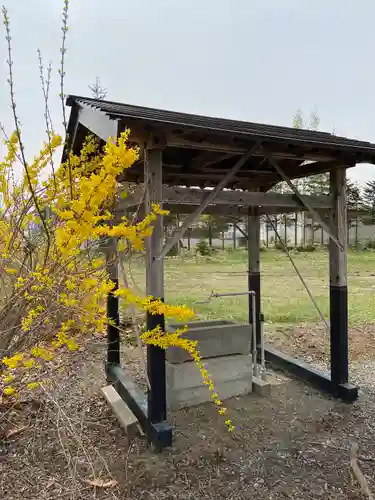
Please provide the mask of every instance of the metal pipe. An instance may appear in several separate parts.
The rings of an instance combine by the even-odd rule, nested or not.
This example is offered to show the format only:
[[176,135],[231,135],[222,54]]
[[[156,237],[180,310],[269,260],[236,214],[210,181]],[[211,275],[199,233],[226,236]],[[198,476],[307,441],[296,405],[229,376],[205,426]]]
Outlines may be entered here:
[[212,294],[212,297],[218,298],[221,297],[233,296],[248,295],[255,295],[255,292],[253,291],[247,291],[243,292],[232,292],[221,294],[216,294],[218,293]]
[[308,286],[297,267],[291,255],[287,246],[280,236],[277,230],[272,221],[268,215],[266,215],[267,219],[275,233],[276,236],[280,242],[283,247],[288,258],[301,282],[309,296],[310,299],[318,313],[321,319],[325,325],[328,333],[330,333],[330,326],[324,315],[318,305]]
[[253,354],[253,375],[258,378],[258,372],[257,351],[257,345],[256,324],[256,296],[254,292],[251,293],[252,297],[252,328],[253,350],[252,348]]
[[265,357],[264,338],[264,316],[265,315],[261,314],[260,323],[260,338],[261,364],[261,373],[262,377],[264,376],[266,371],[265,362]]

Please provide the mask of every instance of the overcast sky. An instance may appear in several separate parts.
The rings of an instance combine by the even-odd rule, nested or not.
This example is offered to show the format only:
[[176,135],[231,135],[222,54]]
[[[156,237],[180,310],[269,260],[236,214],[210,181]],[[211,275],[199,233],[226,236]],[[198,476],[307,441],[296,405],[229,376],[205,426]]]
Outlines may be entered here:
[[[307,117],[316,106],[321,120],[320,129],[351,137],[375,142],[375,0],[191,0],[183,2],[174,0],[71,0],[68,39],[66,93],[90,95],[89,85],[99,76],[104,86],[108,88],[108,99],[160,108],[281,125],[291,125],[296,109],[301,108]],[[38,73],[37,48],[41,48],[45,60],[54,62],[52,113],[56,127],[61,121],[61,110],[58,99],[58,73],[62,0],[3,0],[10,16],[13,41],[17,106],[27,139],[28,154],[32,156],[38,150],[43,131],[43,103]],[[6,85],[7,69],[4,63],[0,71],[0,119],[10,131],[9,93]],[[351,170],[350,176],[361,183],[375,177],[375,166],[359,166]],[[0,55],[3,62],[6,58],[6,44],[0,40]]]

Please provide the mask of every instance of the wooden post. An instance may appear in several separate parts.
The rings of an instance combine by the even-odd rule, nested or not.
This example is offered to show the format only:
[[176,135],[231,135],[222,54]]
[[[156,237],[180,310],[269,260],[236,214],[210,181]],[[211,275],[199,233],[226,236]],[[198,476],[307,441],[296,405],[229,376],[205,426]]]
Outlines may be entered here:
[[115,238],[110,238],[105,246],[106,264],[107,270],[109,277],[114,284],[114,289],[107,295],[107,318],[112,321],[107,325],[107,364],[120,364],[120,336],[118,326],[119,328],[119,299],[113,294],[118,288],[118,272],[117,249],[117,242]]
[[331,172],[330,177],[331,192],[334,197],[335,206],[331,211],[331,224],[336,237],[342,245],[342,249],[330,238],[329,247],[330,287],[330,332],[331,354],[331,379],[333,390],[339,389],[339,385],[348,383],[348,301],[347,278],[347,215],[346,184],[346,170],[343,168],[339,168]]
[[[166,420],[166,381],[165,358],[165,351],[159,347],[151,346],[147,346],[147,370],[150,383],[150,388],[148,391],[148,417],[152,423],[158,423]],[[164,300],[164,259],[156,260],[156,257],[161,253],[163,246],[163,217],[159,215],[155,222],[152,236],[146,241],[146,289],[147,295],[159,299]],[[158,149],[152,150],[145,150],[145,160],[144,164],[145,172],[145,210],[146,214],[150,212],[151,203],[162,203],[162,151]],[[165,328],[164,315],[152,315],[147,313],[146,321],[148,330],[152,330],[158,326],[163,332]]]
[[191,249],[191,228],[189,227],[187,231],[187,239],[188,251],[192,250]]
[[[261,307],[260,286],[260,219],[258,207],[253,207],[249,209],[248,224],[248,290],[253,290],[256,294],[256,322],[257,346],[260,346],[260,311]],[[252,323],[252,299],[249,294],[249,303],[248,307],[249,311],[249,323]]]
[[236,226],[237,225],[233,224],[233,231],[232,235],[233,239],[233,250],[236,250],[236,242],[237,244],[236,237],[237,237],[236,230]]
[[209,247],[212,248],[212,238],[213,240],[212,231],[212,225],[210,224],[208,224],[208,235]]

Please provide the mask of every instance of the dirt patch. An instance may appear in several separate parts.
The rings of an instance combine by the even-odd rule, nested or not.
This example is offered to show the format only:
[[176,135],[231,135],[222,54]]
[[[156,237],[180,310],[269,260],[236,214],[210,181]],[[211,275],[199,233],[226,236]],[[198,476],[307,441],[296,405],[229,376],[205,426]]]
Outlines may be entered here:
[[[266,332],[267,340],[282,351],[310,362],[325,363],[329,361],[329,336],[324,326],[312,325],[303,325],[280,330],[269,328]],[[355,363],[375,359],[375,324],[360,326],[349,327],[349,354],[350,362]]]
[[[368,388],[356,404],[346,405],[327,397],[297,381],[289,379],[274,387],[271,398],[261,398],[255,395],[231,399],[226,403],[236,427],[236,432],[230,435],[212,405],[208,404],[170,415],[174,430],[174,447],[158,456],[152,453],[144,439],[136,439],[130,447],[121,429],[100,394],[100,389],[104,384],[103,362],[105,350],[105,341],[97,341],[87,347],[85,352],[76,354],[64,377],[49,386],[47,394],[39,393],[37,400],[12,408],[1,407],[0,434],[0,478],[3,497],[12,500],[74,499],[81,500],[88,498],[153,499],[278,499],[360,499],[359,486],[351,480],[349,465],[349,450],[352,440],[359,443],[361,457],[372,458],[375,433],[375,397]],[[138,372],[136,351],[127,348],[122,361],[134,374]],[[375,472],[370,461],[360,460],[361,466],[375,489]],[[107,482],[113,478],[118,486],[96,489],[86,482],[95,478]]]

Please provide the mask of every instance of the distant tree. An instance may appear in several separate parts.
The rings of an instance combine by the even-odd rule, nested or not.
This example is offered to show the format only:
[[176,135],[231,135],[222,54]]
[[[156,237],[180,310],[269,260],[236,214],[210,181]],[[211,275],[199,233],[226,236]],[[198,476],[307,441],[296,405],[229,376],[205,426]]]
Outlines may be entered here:
[[375,179],[370,181],[366,182],[363,192],[362,201],[363,199],[363,207],[366,212],[366,216],[363,218],[363,222],[367,224],[375,224]]
[[293,119],[293,128],[299,129],[303,129],[304,127],[304,119],[303,114],[301,109],[297,109],[296,113]]
[[[295,181],[295,184],[301,193],[306,194],[329,194],[330,185],[328,173],[322,173]],[[294,116],[293,123],[294,128],[304,128],[315,131],[319,130],[320,120],[317,108],[314,108],[310,114],[308,122],[305,119],[302,112],[299,108]],[[303,217],[303,244],[306,240],[306,228],[305,217]],[[314,233],[320,226],[316,224],[312,224],[312,229]],[[296,215],[295,220],[295,232],[297,230],[298,219]],[[324,234],[322,229],[321,234],[321,243],[323,243],[323,238]],[[295,235],[295,242],[297,239]]]
[[310,116],[309,129],[315,131],[317,131],[319,128],[320,122],[320,118],[318,115],[318,111],[316,107],[311,111]]
[[102,100],[106,98],[107,94],[107,89],[103,87],[101,85],[99,77],[96,77],[96,80],[94,84],[88,86],[91,91],[94,98],[100,100]]
[[232,218],[228,216],[218,216],[205,214],[200,217],[199,225],[205,229],[209,242],[209,246],[212,246],[212,242],[213,238],[218,237],[223,233],[225,233],[229,228],[232,222]]
[[361,192],[358,184],[354,182],[347,178],[346,184],[347,206],[348,233],[348,242],[349,240],[349,236],[350,228],[353,227],[355,228],[355,247],[357,247],[358,239],[359,209],[360,211],[362,203],[361,196]]

